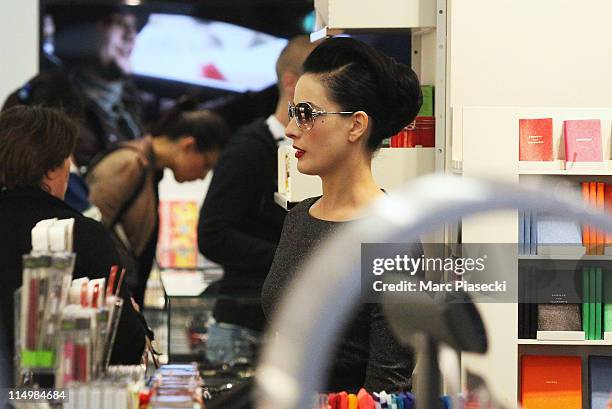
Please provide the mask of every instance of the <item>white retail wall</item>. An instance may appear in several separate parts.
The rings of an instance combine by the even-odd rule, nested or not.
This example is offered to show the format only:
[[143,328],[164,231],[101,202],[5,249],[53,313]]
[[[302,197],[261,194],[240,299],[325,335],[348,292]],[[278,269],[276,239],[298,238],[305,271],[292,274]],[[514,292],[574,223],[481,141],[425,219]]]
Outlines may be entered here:
[[38,48],[39,34],[38,0],[0,0],[0,104],[3,104],[7,96],[18,87],[38,72]]
[[608,43],[612,37],[612,2],[607,0],[450,0],[451,4],[450,21],[451,54],[449,62],[450,68],[451,106],[547,106],[570,107],[612,107],[612,54]]

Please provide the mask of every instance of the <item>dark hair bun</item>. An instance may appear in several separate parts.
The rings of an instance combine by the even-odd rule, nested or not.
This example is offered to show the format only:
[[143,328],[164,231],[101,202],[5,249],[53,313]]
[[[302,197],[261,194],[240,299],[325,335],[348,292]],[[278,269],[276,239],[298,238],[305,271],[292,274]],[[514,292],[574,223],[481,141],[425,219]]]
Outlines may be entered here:
[[178,140],[186,136],[193,136],[196,141],[198,151],[203,152],[219,150],[225,146],[229,139],[230,131],[224,119],[218,114],[212,111],[204,109],[198,109],[199,105],[198,99],[190,95],[185,95],[176,100],[174,106],[165,113],[162,118],[150,127],[149,132],[153,137],[163,137],[173,140]]
[[186,112],[198,109],[198,101],[193,95],[184,95],[177,98],[177,99],[172,107],[163,113],[160,119],[155,122],[149,127],[148,132],[154,136],[158,136],[170,133],[172,129],[179,120],[182,115]]
[[392,95],[394,99],[395,108],[389,110],[390,115],[388,127],[389,129],[388,135],[391,136],[395,134],[415,119],[422,105],[422,93],[419,81],[414,71],[407,65],[398,63],[393,59],[389,57],[389,67],[390,75],[393,80],[394,91]]
[[414,120],[422,104],[422,95],[418,78],[412,69],[379,52],[365,43],[347,37],[335,37],[324,41],[309,55],[304,64],[304,72],[320,75],[330,93],[330,97],[340,105],[343,110],[352,111],[363,110],[368,114],[373,123],[367,146],[372,150],[376,150],[385,139],[397,133],[405,126]]

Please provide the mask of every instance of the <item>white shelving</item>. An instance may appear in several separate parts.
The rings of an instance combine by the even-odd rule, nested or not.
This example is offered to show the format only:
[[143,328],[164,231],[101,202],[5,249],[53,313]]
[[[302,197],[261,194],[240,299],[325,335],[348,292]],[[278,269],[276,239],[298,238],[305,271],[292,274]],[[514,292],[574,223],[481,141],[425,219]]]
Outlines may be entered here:
[[327,35],[333,35],[346,32],[399,29],[418,28],[432,28],[436,26],[436,0],[378,0],[375,6],[363,1],[339,0],[315,0],[316,20],[316,30],[311,39],[315,40]]
[[463,170],[463,165],[462,161],[456,160],[452,160],[451,163],[451,172],[455,174],[462,174]]
[[585,255],[580,257],[570,256],[557,255],[553,256],[543,255],[519,255],[518,258],[520,260],[549,260],[553,261],[556,260],[579,261],[612,261],[612,256],[598,255]]
[[276,204],[285,209],[288,210],[290,209],[290,204],[292,203],[287,197],[287,196],[281,193],[275,191],[274,196],[274,200]]
[[[548,162],[519,162],[518,169],[518,173],[522,175],[594,175],[598,176],[605,175],[612,175],[612,160],[606,160],[599,162],[566,162],[563,160],[556,160]],[[561,144],[562,140],[557,140],[557,144]]]
[[[604,108],[576,108],[554,107],[531,108],[517,107],[453,107],[453,162],[462,162],[463,170],[476,164],[471,160],[466,165],[465,155],[474,156],[493,155],[498,159],[489,162],[495,168],[500,167],[500,171],[508,175],[527,175],[594,176],[612,176],[612,109]],[[602,153],[602,163],[577,163],[565,162],[562,125],[564,120],[571,119],[601,119]],[[553,155],[556,159],[550,163],[540,162],[518,162],[518,120],[527,118],[553,118]],[[503,145],[509,149],[502,155],[500,150]],[[476,155],[470,154],[469,149],[476,149]]]
[[612,176],[612,170],[606,169],[600,170],[543,170],[519,170],[519,175],[542,175],[540,176],[549,175],[582,176]]
[[522,339],[518,339],[518,345],[533,345],[552,346],[556,345],[575,346],[612,346],[612,340],[595,340],[573,341],[548,340]]
[[[604,160],[600,162],[566,162],[562,160],[555,160],[548,162],[519,162],[518,169],[519,175],[540,175],[544,176],[549,175],[574,176],[608,176],[612,175],[612,160]],[[557,145],[562,144],[561,136],[558,136]]]
[[[612,176],[612,149],[612,109],[604,108],[533,107],[474,107],[453,107],[453,144],[453,160],[462,163],[462,174],[467,176],[493,178],[504,182],[529,184],[537,182],[536,186],[555,186],[556,181],[547,182],[545,177],[569,176],[577,184],[582,176],[589,180]],[[526,354],[540,354],[561,355],[571,352],[587,356],[591,353],[612,353],[612,340],[555,340],[515,339],[518,332],[518,309],[516,304],[499,305],[479,304],[478,308],[483,316],[492,346],[485,359],[468,358],[463,360],[467,368],[486,368],[496,375],[497,382],[493,388],[501,395],[509,406],[515,406],[513,401],[519,393],[520,356]],[[602,163],[566,164],[562,128],[564,119],[602,119]],[[548,163],[519,162],[519,118],[553,118],[553,153],[555,161]],[[464,242],[493,242],[516,243],[518,235],[517,211],[501,211],[488,216],[481,216],[464,220],[462,235]],[[578,256],[520,255],[515,264],[508,267],[509,278],[515,276],[521,263],[531,264],[540,262],[581,263],[607,264],[612,261],[611,256]],[[495,367],[504,368],[503,373],[496,371]]]

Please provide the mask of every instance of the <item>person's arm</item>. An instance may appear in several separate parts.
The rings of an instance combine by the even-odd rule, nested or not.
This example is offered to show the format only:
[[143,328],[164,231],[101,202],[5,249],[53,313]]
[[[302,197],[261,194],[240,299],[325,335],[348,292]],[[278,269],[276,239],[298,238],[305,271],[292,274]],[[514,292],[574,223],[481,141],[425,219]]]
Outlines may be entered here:
[[[108,279],[110,269],[112,265],[122,266],[121,260],[115,249],[108,232],[102,225],[92,220],[88,220],[82,223],[75,224],[74,237],[74,250],[77,255],[74,277],[104,278]],[[110,363],[117,364],[140,364],[145,345],[145,333],[144,320],[132,306],[130,293],[124,277],[120,295],[124,302]]]
[[277,244],[245,233],[239,229],[249,211],[260,204],[252,202],[258,197],[258,182],[257,168],[253,162],[256,151],[250,154],[230,148],[221,157],[215,169],[209,189],[200,212],[198,227],[198,244],[200,252],[209,259],[222,265],[226,268],[239,268],[268,269],[273,259]]
[[134,309],[131,298],[131,294],[124,280],[119,296],[123,299],[123,310],[120,319],[110,361],[111,364],[140,364],[145,349],[147,332],[145,328],[147,324],[142,314]]

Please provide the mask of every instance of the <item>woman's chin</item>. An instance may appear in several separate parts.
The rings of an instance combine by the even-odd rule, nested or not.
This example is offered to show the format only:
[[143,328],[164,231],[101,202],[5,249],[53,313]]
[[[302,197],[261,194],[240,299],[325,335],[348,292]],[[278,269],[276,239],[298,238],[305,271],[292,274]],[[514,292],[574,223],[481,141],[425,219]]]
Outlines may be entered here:
[[297,166],[297,170],[301,173],[306,175],[310,175],[314,176],[318,174],[312,167],[307,166],[300,162],[298,162]]

